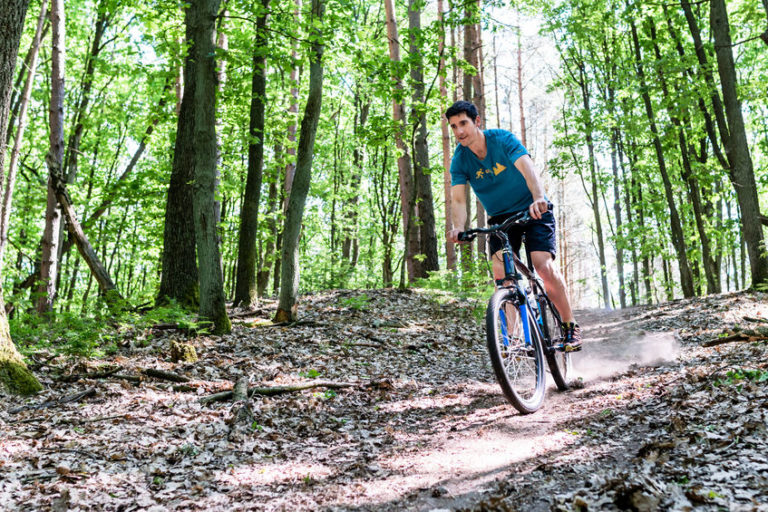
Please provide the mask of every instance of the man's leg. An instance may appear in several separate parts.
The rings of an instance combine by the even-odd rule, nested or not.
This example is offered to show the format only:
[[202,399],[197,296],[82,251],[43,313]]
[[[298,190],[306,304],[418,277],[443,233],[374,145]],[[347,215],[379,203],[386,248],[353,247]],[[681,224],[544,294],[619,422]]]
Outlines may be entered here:
[[505,278],[505,273],[503,259],[503,251],[499,250],[492,255],[492,272],[495,280],[499,280]]
[[[522,324],[518,320],[519,312],[508,302],[505,307],[505,317],[507,321],[507,332],[512,343],[520,343],[523,336]],[[505,272],[503,260],[503,251],[501,250],[494,253],[491,258],[493,275],[495,280],[502,280],[505,276]]]
[[561,274],[554,263],[553,257],[551,253],[543,251],[533,251],[531,255],[534,267],[544,283],[548,297],[551,299],[561,316],[561,320],[565,323],[575,322],[564,280]]
[[538,274],[540,275],[544,284],[548,295],[561,315],[561,319],[564,325],[564,347],[566,352],[581,350],[582,341],[581,336],[581,329],[576,323],[570,304],[564,281],[559,271],[553,262],[553,255],[545,251],[535,251],[531,253],[531,258]]

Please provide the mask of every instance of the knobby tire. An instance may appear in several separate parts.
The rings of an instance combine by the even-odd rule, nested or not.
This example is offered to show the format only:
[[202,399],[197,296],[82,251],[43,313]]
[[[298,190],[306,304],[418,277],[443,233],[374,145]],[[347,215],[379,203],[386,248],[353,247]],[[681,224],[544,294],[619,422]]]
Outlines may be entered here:
[[538,304],[542,317],[542,330],[546,339],[545,343],[546,347],[544,351],[550,371],[557,388],[561,391],[565,391],[569,389],[568,379],[571,371],[571,355],[563,350],[563,343],[564,333],[562,328],[561,318],[557,310],[552,303],[546,296],[539,293]]
[[[541,336],[530,308],[526,308],[531,344],[526,348],[523,333],[519,310],[516,305],[515,293],[508,289],[500,289],[495,291],[489,303],[486,315],[487,344],[492,365],[496,378],[505,396],[512,405],[523,414],[533,413],[541,406],[545,394],[546,380],[544,364],[544,355]],[[514,322],[511,335],[507,331],[508,346],[504,346],[504,335],[501,328],[502,319],[501,308],[515,310],[516,315],[510,315]]]

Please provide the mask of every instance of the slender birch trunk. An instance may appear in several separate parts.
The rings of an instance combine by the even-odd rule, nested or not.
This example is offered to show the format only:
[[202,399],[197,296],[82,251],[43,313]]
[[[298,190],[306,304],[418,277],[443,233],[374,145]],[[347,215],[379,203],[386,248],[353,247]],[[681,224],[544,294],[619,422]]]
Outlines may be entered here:
[[51,312],[55,299],[59,260],[59,235],[61,223],[61,210],[57,200],[50,174],[61,174],[64,152],[64,121],[63,102],[65,87],[65,29],[63,0],[52,0],[51,5],[52,41],[51,68],[51,96],[49,108],[49,121],[50,129],[49,142],[50,148],[46,158],[46,163],[49,169],[49,176],[47,190],[46,221],[42,241],[41,282],[38,288],[38,297],[36,305],[37,312],[41,314]]
[[43,2],[38,19],[35,34],[30,48],[27,72],[23,90],[21,94],[18,118],[18,127],[15,133],[10,162],[3,192],[3,196],[0,218],[0,269],[1,271],[4,252],[7,243],[11,209],[21,145],[27,123],[26,115],[37,66],[39,51],[43,29],[48,16],[47,2]]
[[[453,224],[451,218],[451,181],[450,168],[452,156],[450,138],[450,132],[447,120],[442,113],[446,110],[447,90],[445,77],[446,67],[446,63],[444,55],[445,47],[445,33],[444,29],[445,25],[443,0],[438,0],[437,5],[438,22],[441,27],[438,51],[440,55],[439,68],[439,92],[442,100],[440,117],[443,164],[444,169],[443,176],[445,207],[445,231],[446,233],[452,229]],[[445,246],[446,256],[446,264],[447,268],[453,270],[456,266],[456,259],[455,244],[451,243],[446,240]]]
[[322,105],[323,79],[323,54],[324,48],[321,29],[325,7],[323,0],[312,0],[312,11],[308,24],[312,41],[309,54],[310,63],[309,90],[303,118],[301,124],[297,154],[297,163],[287,210],[283,235],[281,278],[279,301],[275,318],[276,322],[296,321],[298,311],[299,265],[299,241],[302,221],[306,200],[310,185],[315,138]]

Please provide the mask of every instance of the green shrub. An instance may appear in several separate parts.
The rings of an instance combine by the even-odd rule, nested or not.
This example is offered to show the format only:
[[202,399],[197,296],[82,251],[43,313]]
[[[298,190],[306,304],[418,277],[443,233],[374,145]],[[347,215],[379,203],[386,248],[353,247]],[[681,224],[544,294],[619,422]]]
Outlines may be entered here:
[[176,323],[180,328],[199,332],[201,326],[195,322],[193,314],[174,303],[154,309],[142,314],[135,312],[123,312],[116,316],[103,316],[99,314],[92,316],[84,316],[78,313],[60,312],[51,317],[42,317],[34,313],[21,312],[9,321],[11,335],[22,354],[28,355],[41,350],[49,350],[56,354],[73,355],[87,357],[102,357],[117,351],[119,343],[127,338],[142,339],[147,337],[146,331],[152,326],[159,323]]

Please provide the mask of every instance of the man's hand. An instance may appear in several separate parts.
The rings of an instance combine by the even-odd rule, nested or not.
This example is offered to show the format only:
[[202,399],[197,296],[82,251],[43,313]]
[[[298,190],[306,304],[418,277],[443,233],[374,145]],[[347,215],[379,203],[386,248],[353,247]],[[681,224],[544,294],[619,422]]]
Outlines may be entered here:
[[465,243],[458,240],[458,235],[464,230],[458,229],[453,229],[447,232],[446,233],[446,237],[449,242],[456,243]]
[[530,205],[529,210],[530,216],[535,219],[541,219],[542,215],[548,211],[548,204],[545,198],[534,199],[534,202]]

